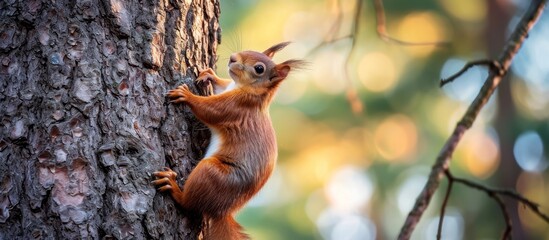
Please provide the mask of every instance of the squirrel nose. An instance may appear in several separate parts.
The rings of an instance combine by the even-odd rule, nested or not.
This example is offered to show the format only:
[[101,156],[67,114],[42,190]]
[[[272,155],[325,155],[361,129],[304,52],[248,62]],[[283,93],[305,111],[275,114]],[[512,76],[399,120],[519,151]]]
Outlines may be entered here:
[[236,55],[234,54],[233,53],[230,57],[229,61],[229,65],[232,63],[236,62]]

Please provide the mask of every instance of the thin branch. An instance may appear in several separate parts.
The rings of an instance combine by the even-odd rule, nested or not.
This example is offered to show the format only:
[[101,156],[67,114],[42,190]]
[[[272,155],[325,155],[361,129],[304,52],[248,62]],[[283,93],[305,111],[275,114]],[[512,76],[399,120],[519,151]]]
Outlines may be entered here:
[[357,114],[362,112],[363,106],[356,92],[352,87],[352,83],[349,72],[348,67],[353,53],[356,47],[357,43],[357,37],[359,29],[360,18],[362,9],[363,0],[356,0],[350,34],[339,37],[335,37],[339,31],[342,23],[341,0],[337,0],[337,14],[336,19],[334,23],[323,41],[309,51],[308,56],[316,52],[323,47],[329,44],[349,39],[351,41],[351,45],[349,51],[345,57],[344,70],[347,93],[346,96],[347,100],[349,103],[353,112]]
[[498,190],[494,190],[484,186],[470,181],[466,179],[459,178],[452,175],[449,170],[446,170],[445,173],[447,177],[450,182],[455,182],[463,184],[467,186],[484,192],[491,198],[495,200],[498,204],[503,215],[505,221],[506,227],[501,239],[511,239],[512,222],[505,204],[502,200],[499,195],[500,194]]
[[[362,0],[356,0],[355,7],[355,11],[353,17],[353,22],[351,28],[351,37],[352,35],[351,42],[351,47],[348,54],[345,62],[345,66],[348,66],[350,61],[351,56],[354,51],[356,47],[356,41],[358,33],[358,29],[360,17],[360,15],[362,7]],[[349,77],[348,70],[349,69],[345,68],[346,79],[350,79]],[[348,83],[348,87],[351,87],[351,84],[349,80]]]
[[450,171],[445,171],[446,175],[448,178],[448,185],[447,190],[445,194],[445,199],[444,197],[443,203],[441,207],[439,222],[437,232],[437,240],[439,240],[441,239],[441,235],[443,223],[444,216],[445,214],[445,210],[448,202],[449,196],[451,192],[453,184],[453,181],[448,177],[450,173],[448,172]]
[[512,239],[512,236],[510,235],[512,228],[511,218],[510,217],[506,206],[502,199],[496,194],[488,194],[489,196],[490,197],[494,199],[497,202],[504,217],[506,227],[504,231],[501,239],[503,240],[508,239]]
[[[346,97],[351,107],[352,111],[356,114],[363,112],[363,106],[356,92],[352,87],[352,83],[348,68],[351,58],[357,44],[357,37],[359,29],[360,18],[362,9],[363,0],[356,0],[354,13],[351,24],[351,32],[345,36],[336,37],[341,28],[343,16],[341,8],[341,0],[336,0],[336,19],[322,42],[313,47],[306,55],[311,55],[327,45],[335,43],[340,41],[349,39],[351,42],[351,46],[345,60],[345,72],[344,70],[346,85]],[[418,42],[416,43],[403,41],[390,37],[386,30],[385,23],[385,14],[381,0],[374,0],[375,5],[377,32],[380,38],[384,41],[408,46],[424,46],[428,45],[443,46],[450,44],[447,42]]]
[[540,211],[539,207],[540,207],[538,203],[533,202],[520,194],[514,191],[505,189],[491,189],[480,184],[461,178],[453,177],[453,180],[468,186],[491,194],[505,196],[514,199],[519,202],[523,203],[526,206],[547,223],[549,224],[549,216]]
[[501,237],[502,240],[509,239],[511,239],[511,231],[512,227],[511,222],[511,217],[509,217],[509,211],[507,211],[507,207],[501,198],[496,194],[486,192],[486,194],[490,197],[494,199],[498,204],[502,214],[503,214],[503,218],[505,221],[505,231],[504,229],[503,234]]
[[[357,0],[356,5],[355,14],[352,21],[351,32],[353,33],[339,37],[335,37],[341,28],[343,16],[341,9],[341,0],[336,0],[336,7],[337,11],[334,23],[330,28],[324,40],[308,52],[307,56],[317,51],[321,48],[327,45],[344,40],[351,39],[354,43],[355,41],[358,23],[360,19],[360,13],[362,6],[362,1]],[[386,29],[386,21],[384,8],[382,0],[374,0],[375,11],[376,15],[376,31],[379,37],[384,41],[401,45],[410,46],[426,46],[430,45],[441,46],[447,46],[451,44],[446,41],[422,42],[410,42],[397,39],[390,36]]]
[[341,27],[343,16],[341,0],[335,0],[336,2],[336,10],[337,8],[336,15],[336,19],[333,24],[328,33],[328,36],[331,36],[332,39],[335,38]]
[[336,0],[336,17],[333,24],[330,28],[323,41],[310,50],[308,54],[306,55],[310,55],[314,53],[323,47],[330,44],[341,41],[342,40],[351,39],[355,37],[351,34],[345,35],[346,36],[337,37],[336,38],[337,34],[341,28],[342,23],[343,15],[341,8],[341,0]]
[[323,41],[311,49],[306,55],[311,55],[315,53],[322,48],[327,45],[335,43],[340,41],[349,39],[353,39],[355,37],[352,35],[347,35],[343,36],[326,40]]
[[461,70],[456,73],[445,79],[441,79],[440,83],[440,87],[442,87],[446,84],[453,81],[464,73],[470,68],[476,66],[484,65],[489,66],[491,71],[495,71],[497,75],[498,74],[501,74],[502,68],[498,61],[485,59],[483,60],[478,60],[469,62],[466,64],[464,66]]
[[539,210],[539,205],[524,197],[515,191],[504,189],[493,189],[466,179],[453,176],[448,168],[443,172],[449,181],[447,190],[442,204],[437,233],[437,239],[441,239],[441,235],[444,215],[452,187],[454,182],[459,183],[474,189],[484,192],[491,198],[495,200],[498,204],[503,215],[506,226],[501,239],[511,239],[512,223],[505,203],[502,201],[501,196],[512,198],[519,202],[523,203],[525,205],[537,215],[549,224],[549,216]]
[[347,99],[351,106],[352,111],[356,114],[361,113],[363,109],[362,103],[359,98],[352,86],[352,82],[349,75],[349,71],[348,66],[355,48],[356,48],[357,37],[359,28],[358,27],[359,25],[360,15],[362,8],[362,0],[356,0],[355,8],[355,12],[353,18],[353,23],[351,27],[351,35],[353,36],[351,39],[351,47],[345,61],[345,77],[347,84]]
[[450,45],[450,43],[446,41],[422,42],[410,42],[401,40],[391,37],[388,33],[386,29],[386,24],[384,8],[382,0],[374,0],[374,4],[376,15],[376,29],[379,37],[386,42],[409,46],[426,46],[431,45],[438,46],[442,46],[446,47]]
[[496,73],[491,72],[477,96],[461,119],[441,150],[433,166],[427,182],[421,193],[419,195],[412,209],[409,213],[399,234],[398,239],[409,239],[421,217],[429,204],[435,191],[437,190],[444,173],[448,168],[453,153],[466,130],[470,128],[482,108],[486,103],[502,79],[506,74],[514,57],[522,45],[529,32],[543,11],[545,4],[545,0],[533,0],[531,5],[517,25],[505,47],[499,61],[502,70]]

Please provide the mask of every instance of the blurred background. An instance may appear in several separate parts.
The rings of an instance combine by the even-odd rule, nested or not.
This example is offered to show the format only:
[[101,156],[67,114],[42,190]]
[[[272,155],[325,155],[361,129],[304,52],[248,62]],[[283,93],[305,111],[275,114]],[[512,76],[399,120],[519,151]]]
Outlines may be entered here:
[[[504,43],[530,1],[510,0],[388,0],[384,1],[388,33],[395,38],[415,42],[450,41],[449,47],[423,46],[404,46],[382,41],[376,34],[376,17],[372,1],[363,1],[358,21],[355,47],[351,53],[351,40],[345,37],[351,33],[356,5],[355,0],[310,0],[294,1],[272,0],[221,0],[222,43],[219,49],[218,73],[227,78],[226,67],[230,53],[243,50],[263,50],[279,42],[288,41],[294,42],[274,58],[276,63],[292,58],[300,58],[311,62],[308,68],[292,74],[283,84],[271,108],[271,112],[279,143],[279,160],[276,170],[266,186],[237,216],[253,239],[395,239],[418,193],[423,187],[436,155],[486,78],[488,69],[476,66],[444,88],[439,88],[439,80],[458,71],[467,61],[498,57]],[[549,214],[549,178],[547,154],[549,147],[549,56],[549,14],[545,13],[514,60],[511,73],[481,112],[474,125],[460,142],[451,162],[451,170],[454,175],[483,183],[488,186],[514,189],[542,206],[541,210]],[[505,227],[501,211],[496,203],[482,192],[455,183],[446,212],[442,239],[499,239]],[[509,199],[505,199],[513,221],[513,236],[517,239],[549,239],[549,226],[526,208]],[[414,239],[435,239],[441,203],[447,184],[445,178],[413,236]],[[347,100],[349,88],[356,92],[363,111],[356,112],[360,106]],[[338,16],[342,16],[339,29],[332,30]],[[326,40],[341,37],[339,41],[323,44]]]

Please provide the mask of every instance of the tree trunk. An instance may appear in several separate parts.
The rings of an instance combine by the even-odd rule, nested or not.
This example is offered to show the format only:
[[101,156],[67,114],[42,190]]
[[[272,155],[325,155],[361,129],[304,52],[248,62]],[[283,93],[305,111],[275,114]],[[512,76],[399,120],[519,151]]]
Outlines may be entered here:
[[199,68],[214,66],[220,36],[218,0],[185,1],[181,0],[139,1],[97,0],[1,0],[0,8],[0,239],[95,239],[106,238],[125,239],[194,239],[199,229],[189,227],[169,196],[157,193],[151,183],[151,173],[167,165],[185,178],[201,155],[209,133],[192,115],[187,107],[170,105],[163,95],[170,89],[184,82],[191,84]]

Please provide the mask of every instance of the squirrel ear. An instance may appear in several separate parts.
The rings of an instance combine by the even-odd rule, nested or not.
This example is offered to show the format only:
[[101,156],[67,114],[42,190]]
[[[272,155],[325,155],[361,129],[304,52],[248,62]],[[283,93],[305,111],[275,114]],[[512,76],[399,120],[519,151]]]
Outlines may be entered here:
[[274,80],[279,81],[285,79],[291,70],[300,69],[304,68],[307,64],[307,62],[302,60],[298,60],[292,59],[293,60],[288,60],[282,63],[276,65],[274,69],[275,69],[275,76],[271,77],[271,81]]
[[285,47],[291,43],[292,42],[283,42],[278,44],[277,44],[269,48],[263,52],[264,54],[270,58],[272,58],[276,52],[277,52],[281,50]]
[[276,69],[276,76],[271,80],[282,80],[286,78],[291,69],[291,67],[287,65],[285,65],[279,64],[281,65],[277,65],[275,69]]

